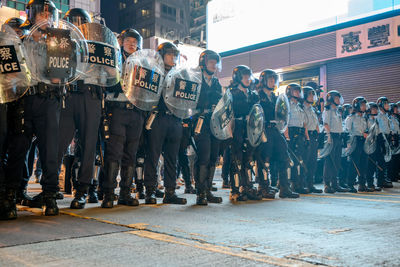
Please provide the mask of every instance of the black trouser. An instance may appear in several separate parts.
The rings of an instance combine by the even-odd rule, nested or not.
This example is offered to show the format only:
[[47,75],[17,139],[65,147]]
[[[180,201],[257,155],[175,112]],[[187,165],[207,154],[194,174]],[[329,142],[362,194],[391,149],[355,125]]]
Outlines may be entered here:
[[[203,124],[201,131],[198,135],[195,135],[195,139],[197,150],[197,158],[195,164],[195,174],[196,188],[200,193],[210,189],[211,188],[215,170],[216,163],[218,158],[220,141],[215,138],[211,132],[210,127],[210,122],[206,119]],[[206,169],[207,176],[203,178],[201,175],[203,167],[205,171]]]
[[309,139],[310,137],[309,145],[306,149],[305,158],[304,162],[307,167],[306,177],[306,181],[305,181],[308,188],[312,187],[314,184],[314,178],[316,171],[317,167],[318,147],[318,132],[316,131],[308,131]]
[[119,162],[121,167],[121,178],[120,187],[129,188],[132,184],[134,170],[136,163],[136,156],[141,135],[143,130],[144,120],[144,112],[132,106],[132,108],[122,108],[122,103],[112,103],[111,100],[108,104],[107,111],[109,118],[110,136],[106,143],[104,179],[102,186],[104,190],[113,190],[117,185],[117,180],[118,168]]
[[4,189],[5,183],[4,163],[5,149],[5,144],[7,133],[7,108],[6,104],[0,104],[0,191]]
[[96,86],[92,86],[86,85],[81,88],[82,93],[78,92],[73,92],[66,98],[65,107],[61,110],[60,123],[60,135],[58,161],[60,166],[64,155],[76,132],[80,147],[80,165],[77,178],[78,184],[87,185],[91,184],[93,177],[94,163],[96,151],[96,146],[101,115],[101,99],[96,91],[101,89]]
[[304,176],[303,178],[304,171],[302,167],[300,162],[306,158],[305,135],[305,128],[295,127],[289,127],[288,130],[290,140],[289,143],[289,147],[294,155],[293,156],[294,165],[291,171],[291,182],[293,185],[294,189],[305,188]]
[[163,113],[159,113],[153,121],[152,128],[148,133],[148,137],[146,151],[146,155],[144,175],[144,179],[146,190],[154,190],[157,185],[157,168],[161,152],[163,152],[164,162],[164,188],[175,189],[176,185],[176,172],[177,158],[179,150],[180,142],[182,135],[182,124],[180,119],[172,115]]
[[349,160],[349,164],[348,185],[353,187],[356,183],[356,178],[358,175],[358,184],[360,185],[364,185],[365,187],[366,182],[367,164],[368,158],[367,160],[367,155],[364,151],[364,147],[365,139],[363,136],[356,136],[352,138],[356,138],[355,143],[356,146],[352,154],[350,155]]
[[[270,125],[266,127],[265,132],[267,139],[267,143],[261,143],[258,148],[261,161],[257,164],[265,164],[265,162],[269,162],[274,168],[279,180],[279,185],[281,189],[288,186],[288,173],[287,171],[290,165],[290,157],[288,153],[288,147],[287,143],[285,139],[278,129],[274,125]],[[264,175],[260,176],[259,182],[261,187],[266,186],[267,184],[267,178],[264,171]]]
[[187,149],[190,143],[191,133],[191,128],[189,127],[183,127],[182,130],[182,136],[179,149],[178,158],[178,169],[177,174],[178,176],[180,171],[187,187],[191,185],[191,176],[190,171],[189,162],[187,154]]
[[[230,157],[230,148],[229,143],[225,148],[223,152],[223,161],[221,173],[221,176],[223,180],[227,185],[229,180],[230,166],[231,162]],[[230,141],[225,141],[225,143],[228,143]]]
[[[392,158],[388,166],[388,179],[391,181],[396,182],[399,180],[400,164],[400,155],[398,154],[396,155],[392,155]],[[397,134],[396,133],[393,137],[393,142],[392,140],[393,147],[397,148],[399,145],[399,135]]]
[[341,137],[339,133],[331,133],[332,146],[333,146],[331,153],[325,158],[324,163],[324,181],[325,185],[333,186],[336,187],[338,182],[337,183],[337,179],[338,173],[341,167],[341,159],[342,141]]
[[243,120],[236,120],[234,129],[233,138],[231,141],[230,156],[231,161],[230,168],[230,179],[231,189],[232,193],[239,193],[239,187],[243,187],[245,188],[250,187],[251,178],[252,178],[251,172],[252,168],[251,164],[255,150],[246,140],[246,136],[245,132],[246,128],[246,122]]
[[[43,191],[54,192],[58,192],[58,172],[59,168],[57,160],[58,154],[59,132],[60,102],[59,98],[52,95],[43,96],[39,95],[34,95],[30,96],[26,96],[15,102],[9,104],[9,130],[8,155],[6,173],[6,178],[9,186],[16,189],[20,186],[23,175],[23,171],[27,151],[30,147],[33,136],[34,134],[38,140],[39,156],[42,164],[43,174],[41,181]],[[24,123],[21,123],[22,119]]]
[[373,153],[369,156],[368,165],[368,170],[367,177],[368,181],[368,186],[372,186],[373,184],[373,176],[374,172],[376,173],[377,183],[378,186],[381,187],[383,186],[384,182],[387,177],[387,164],[384,159],[384,156],[386,152],[385,146],[385,142],[382,134],[378,134],[376,142],[377,142],[375,152]]

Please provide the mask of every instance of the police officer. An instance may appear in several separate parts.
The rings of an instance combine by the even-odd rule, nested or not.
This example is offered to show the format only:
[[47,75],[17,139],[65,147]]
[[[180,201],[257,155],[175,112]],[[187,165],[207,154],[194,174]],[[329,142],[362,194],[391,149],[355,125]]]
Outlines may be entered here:
[[377,183],[378,187],[385,188],[392,188],[393,184],[388,180],[387,175],[387,171],[388,167],[383,156],[387,153],[386,149],[391,149],[385,147],[385,143],[390,139],[391,130],[391,126],[388,114],[390,107],[388,98],[383,96],[383,97],[378,98],[377,103],[379,110],[377,115],[376,120],[378,127],[377,147],[375,152],[375,156],[377,165],[381,167],[377,169]]
[[343,188],[347,189],[353,192],[355,191],[354,187],[349,186],[349,180],[351,184],[352,182],[349,176],[353,167],[353,163],[349,162],[349,157],[344,152],[346,149],[347,145],[349,141],[349,133],[346,128],[345,125],[345,121],[347,117],[351,114],[352,114],[352,105],[350,104],[344,104],[339,110],[340,110],[342,121],[343,133],[341,134],[342,140],[342,148],[341,163],[341,167],[338,173],[338,177],[339,185]]
[[[68,93],[65,101],[65,105],[61,111],[60,124],[60,132],[58,162],[60,166],[64,154],[68,146],[71,142],[74,136],[76,129],[79,140],[80,148],[80,165],[77,179],[76,192],[70,206],[73,209],[80,209],[84,208],[89,187],[92,182],[97,139],[97,135],[99,127],[101,114],[101,109],[102,91],[101,87],[79,80],[77,83],[71,84],[67,87]],[[91,23],[92,20],[88,12],[80,8],[75,8],[70,10],[65,14],[64,19],[78,27],[86,23]]]
[[[17,192],[17,203],[25,205],[27,201],[28,201],[32,200],[30,196],[27,194],[27,188],[29,179],[32,173],[33,167],[33,160],[30,160],[29,156],[27,156],[25,164],[27,166],[23,168],[23,178],[21,182],[21,184]],[[7,20],[4,24],[9,26],[15,31],[17,35],[21,38],[28,34],[28,30],[26,29],[21,28],[21,26],[24,22],[22,19],[14,17]],[[32,142],[31,147],[29,150],[33,155],[33,159],[34,157],[36,148],[35,143],[36,142]],[[12,105],[14,104],[9,104]]]
[[310,193],[322,193],[322,190],[315,188],[314,183],[314,176],[316,172],[317,166],[318,146],[319,126],[319,122],[317,112],[313,106],[317,100],[317,96],[315,90],[309,86],[305,86],[303,89],[303,107],[306,117],[306,121],[305,125],[308,132],[309,142],[305,154],[305,158],[304,162],[307,167],[306,176],[306,187]]
[[295,83],[292,83],[287,86],[286,90],[286,94],[290,102],[290,111],[289,118],[288,127],[285,133],[285,137],[289,142],[289,150],[295,163],[291,171],[291,176],[292,190],[298,193],[303,194],[309,193],[306,187],[305,189],[305,184],[304,177],[302,174],[304,171],[304,161],[306,149],[305,145],[306,141],[309,143],[309,138],[307,129],[305,128],[306,120],[306,115],[303,109],[302,109],[300,101],[302,100],[303,96],[301,86]]
[[324,109],[324,99],[321,95],[322,92],[324,92],[322,88],[323,87],[322,85],[318,85],[316,82],[312,81],[310,81],[305,85],[311,87],[315,92],[317,96],[317,100],[314,105],[315,108],[318,116],[319,118]]
[[231,146],[231,172],[230,176],[231,180],[231,189],[230,200],[233,202],[251,200],[260,200],[261,198],[251,184],[251,174],[253,158],[253,154],[255,150],[247,141],[246,128],[246,120],[254,104],[259,103],[259,98],[256,92],[249,89],[253,80],[251,69],[244,65],[240,65],[234,68],[232,76],[231,90],[233,101],[232,106],[235,120],[235,124]]
[[[148,140],[146,150],[146,156],[144,172],[144,181],[146,189],[146,193],[145,204],[156,204],[157,202],[155,194],[157,185],[157,167],[161,153],[163,152],[164,162],[164,183],[165,191],[163,203],[176,204],[187,204],[187,199],[178,197],[175,192],[176,184],[176,166],[182,132],[182,120],[172,114],[167,107],[162,97],[157,107],[153,113],[156,115],[151,125],[151,129],[148,133]],[[167,42],[160,44],[157,48],[158,52],[164,60],[165,70],[167,74],[176,64],[179,54],[178,48],[172,42]]]
[[[392,126],[391,145],[395,150],[399,148],[400,121],[399,118],[398,105],[395,103],[391,103],[390,106],[390,116],[389,116],[391,123]],[[400,155],[398,154],[394,154],[393,152],[392,158],[389,164],[388,175],[389,177],[392,182],[397,182],[399,178],[400,162]]]
[[[122,205],[135,206],[139,205],[139,201],[131,195],[131,188],[135,171],[136,157],[140,139],[144,125],[145,117],[145,112],[139,109],[129,102],[122,90],[121,83],[107,89],[106,102],[107,114],[109,121],[109,138],[106,143],[105,159],[104,178],[102,185],[104,195],[101,208],[112,208],[115,197],[114,190],[117,185],[117,178],[119,170],[121,170],[120,192],[118,204]],[[130,28],[123,31],[119,36],[122,48],[123,64],[129,56],[136,51],[142,48],[142,36],[135,30]]]
[[337,111],[338,106],[343,103],[343,99],[340,93],[336,89],[328,92],[325,103],[325,109],[323,113],[323,121],[328,143],[332,144],[333,147],[331,153],[325,158],[324,167],[324,179],[325,187],[324,192],[327,193],[344,192],[349,191],[339,186],[337,176],[341,166],[340,166],[342,143],[341,135],[343,131],[341,115]]
[[[366,175],[367,181],[367,189],[372,192],[375,191],[382,191],[382,188],[378,186],[375,186],[374,181],[374,175],[376,172],[377,168],[381,168],[377,163],[376,157],[377,153],[374,153],[370,155],[367,155],[368,160],[367,163],[367,171]],[[377,127],[376,118],[378,114],[378,105],[374,102],[369,102],[368,105],[368,109],[366,113],[366,117],[368,130],[368,133],[370,133],[375,124],[376,128]]]
[[350,141],[347,149],[354,150],[349,156],[350,164],[348,178],[348,185],[350,188],[350,192],[356,193],[357,191],[354,187],[356,183],[355,179],[358,175],[358,191],[363,192],[372,192],[373,190],[366,188],[366,178],[367,156],[364,151],[364,147],[365,139],[367,136],[367,121],[364,115],[367,109],[367,100],[363,97],[360,96],[355,98],[352,103],[353,113],[346,118],[345,125],[346,130],[349,134]]
[[299,194],[291,191],[289,184],[290,170],[289,172],[291,162],[286,141],[283,135],[276,126],[277,122],[275,116],[275,109],[277,98],[273,91],[279,86],[279,79],[277,74],[273,70],[267,69],[262,71],[259,78],[259,89],[260,104],[263,108],[265,119],[265,133],[267,141],[260,144],[261,145],[257,148],[259,157],[258,165],[262,166],[261,173],[259,173],[259,189],[260,195],[264,198],[275,198],[275,192],[269,188],[268,181],[268,169],[272,164],[276,167],[279,179],[279,198],[298,198]]
[[[38,144],[43,173],[41,183],[43,192],[38,195],[28,204],[32,207],[45,207],[45,215],[57,215],[59,212],[56,201],[56,193],[58,190],[58,167],[57,163],[58,147],[60,104],[62,90],[59,86],[46,84],[38,80],[38,85],[31,87],[23,98],[10,105],[11,123],[9,127],[11,135],[8,144],[8,155],[6,173],[7,179],[14,179],[9,187],[14,189],[19,184],[22,178],[22,171],[24,164],[25,156],[30,146],[34,133],[38,139]],[[25,29],[32,27],[36,23],[47,21],[53,22],[58,19],[58,11],[53,2],[49,0],[31,0],[27,5],[26,10],[28,19],[21,27]]]
[[216,197],[211,193],[211,189],[219,151],[220,142],[212,135],[210,128],[210,122],[212,113],[222,95],[222,88],[218,80],[214,75],[218,68],[220,68],[221,60],[219,54],[211,50],[204,50],[199,57],[199,65],[202,71],[202,86],[197,107],[198,112],[199,112],[195,121],[194,137],[197,149],[197,158],[195,164],[194,176],[196,183],[197,205],[207,205],[207,202],[214,203],[221,203],[223,198]]

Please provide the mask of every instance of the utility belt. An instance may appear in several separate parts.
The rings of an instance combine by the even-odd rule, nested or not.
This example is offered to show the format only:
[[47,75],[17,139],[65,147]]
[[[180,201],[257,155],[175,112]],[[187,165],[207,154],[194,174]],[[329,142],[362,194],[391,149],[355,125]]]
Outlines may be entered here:
[[330,134],[332,138],[340,138],[341,137],[341,133],[333,133],[331,132]]
[[107,108],[117,108],[125,110],[134,110],[141,111],[136,107],[130,102],[126,101],[125,101],[107,101],[106,104]]
[[81,80],[80,80],[75,84],[69,84],[66,88],[68,93],[77,93],[82,94],[87,91],[91,93],[93,97],[95,97],[99,99],[102,99],[103,97],[103,89],[99,86],[91,84],[86,84]]
[[297,135],[305,135],[305,128],[301,127],[288,127],[289,131],[290,134]]
[[38,95],[42,97],[60,97],[63,95],[63,91],[64,87],[59,86],[49,85],[41,82],[37,84],[37,85],[29,87],[25,95],[28,96]]
[[167,109],[166,110],[160,111],[158,111],[158,114],[161,116],[171,116],[175,118],[180,121],[181,121],[183,120],[175,116],[172,112]]
[[308,130],[308,134],[311,138],[311,136],[316,138],[317,136],[318,138],[318,131],[316,130]]

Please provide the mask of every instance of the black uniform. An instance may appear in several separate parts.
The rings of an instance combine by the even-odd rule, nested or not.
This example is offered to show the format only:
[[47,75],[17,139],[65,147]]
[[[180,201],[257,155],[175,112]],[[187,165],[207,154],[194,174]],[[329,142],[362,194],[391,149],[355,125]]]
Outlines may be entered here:
[[161,153],[163,152],[164,162],[164,187],[169,190],[175,190],[176,184],[176,168],[177,160],[182,134],[182,120],[172,114],[167,108],[164,102],[163,98],[161,98],[157,109],[157,114],[151,126],[151,129],[148,133],[147,139],[146,156],[144,167],[144,182],[146,189],[146,194],[148,195],[155,191],[157,186],[157,167]]
[[75,84],[68,86],[68,94],[65,101],[65,107],[61,110],[60,125],[60,134],[58,160],[60,166],[63,157],[76,132],[79,141],[80,149],[80,165],[77,178],[78,186],[77,191],[86,194],[89,186],[92,182],[97,138],[101,115],[101,111],[102,91],[101,87],[94,85],[86,84],[82,81],[79,81]]
[[210,126],[211,116],[214,108],[217,104],[222,95],[222,89],[217,77],[212,77],[210,81],[208,82],[203,75],[202,87],[197,108],[199,111],[195,125],[202,123],[200,133],[196,134],[194,138],[196,143],[197,151],[197,159],[195,163],[195,176],[197,195],[204,194],[202,195],[207,195],[208,201],[221,203],[220,199],[216,199],[212,196],[211,191],[212,183],[215,171],[217,158],[218,158],[220,142],[215,138],[211,132]]
[[[252,166],[250,165],[253,160],[253,154],[255,150],[247,141],[246,118],[249,114],[253,105],[259,102],[259,98],[256,93],[247,89],[247,95],[237,87],[233,87],[231,91],[233,99],[233,109],[235,121],[235,125],[233,135],[233,139],[230,146],[231,154],[231,171],[230,175],[231,183],[231,192],[232,196],[240,193],[238,200],[246,200],[249,195],[255,196],[253,195],[251,183],[251,172]],[[239,193],[239,187],[243,187],[243,191]]]
[[[114,199],[114,190],[117,185],[116,177],[121,166],[121,178],[120,185],[121,191],[119,200],[119,204],[132,205],[139,205],[138,201],[130,196],[130,194],[133,178],[135,172],[136,156],[145,119],[145,112],[139,109],[127,101],[107,101],[106,105],[109,122],[109,138],[106,142],[104,178],[102,185],[105,195],[103,202],[102,207],[112,207],[112,202]],[[120,83],[112,88],[108,88],[108,94],[116,98],[123,93]]]
[[[59,131],[59,123],[61,103],[61,92],[62,88],[39,83],[38,86],[31,87],[25,96],[19,100],[9,103],[9,128],[8,155],[6,173],[6,177],[9,179],[8,184],[13,188],[18,188],[21,182],[25,165],[25,160],[26,154],[30,147],[34,134],[38,140],[39,156],[42,164],[43,174],[40,183],[44,192],[54,196],[58,190],[58,170],[59,168],[57,159],[58,155]],[[35,201],[29,206],[42,206],[41,201]]]
[[[265,119],[265,133],[267,138],[267,142],[261,144],[258,149],[261,161],[259,164],[265,166],[266,161],[267,162],[274,165],[277,170],[279,182],[280,196],[283,197],[298,197],[298,195],[291,192],[289,188],[288,175],[288,170],[290,167],[290,157],[288,153],[288,145],[283,135],[276,126],[275,117],[275,107],[277,98],[273,92],[271,93],[271,97],[268,97],[266,93],[262,90],[259,92],[260,100],[260,104],[263,108]],[[266,176],[266,172],[264,171],[259,180],[260,186],[265,189],[268,188],[268,179]]]

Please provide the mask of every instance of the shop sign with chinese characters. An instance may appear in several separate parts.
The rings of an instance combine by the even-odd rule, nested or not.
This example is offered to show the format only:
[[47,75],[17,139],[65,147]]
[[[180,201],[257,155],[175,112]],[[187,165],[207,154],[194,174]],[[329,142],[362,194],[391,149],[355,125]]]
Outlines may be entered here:
[[400,47],[400,16],[390,18],[348,28],[336,31],[336,53],[338,58],[368,53],[398,47]]

